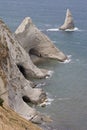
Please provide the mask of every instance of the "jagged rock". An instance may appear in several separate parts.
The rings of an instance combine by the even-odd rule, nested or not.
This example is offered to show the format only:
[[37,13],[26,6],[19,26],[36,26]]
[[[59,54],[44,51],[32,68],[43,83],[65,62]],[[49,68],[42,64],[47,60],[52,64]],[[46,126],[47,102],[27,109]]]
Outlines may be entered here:
[[70,30],[74,29],[74,23],[72,15],[69,9],[67,9],[65,20],[64,24],[58,28],[61,30],[71,29]]
[[[1,19],[0,22],[0,94],[2,99],[4,99],[5,103],[18,113],[23,117],[27,119],[27,120],[31,120],[33,121],[35,117],[35,120],[38,124],[38,117],[41,122],[43,118],[41,114],[34,109],[29,106],[24,102],[22,98],[24,96],[28,97],[31,102],[36,103],[42,102],[46,99],[46,95],[42,89],[36,88],[32,88],[31,85],[32,85],[30,81],[26,79],[25,78],[18,68],[17,64],[19,64],[26,68],[27,65],[28,69],[30,73],[30,75],[34,76],[32,73],[36,74],[36,76],[40,76],[45,75],[36,67],[34,66],[28,55],[25,51],[19,44],[17,40],[12,36],[12,34],[5,24]],[[35,72],[35,68],[38,71]],[[36,119],[37,116],[37,121]],[[34,68],[32,68],[33,66]]]
[[19,26],[15,32],[15,35],[18,40],[22,46],[29,54],[30,55],[34,55],[41,58],[47,58],[56,59],[60,61],[63,61],[67,59],[67,58],[60,50],[55,47],[51,40],[36,27],[33,23],[30,17],[26,17],[23,21]]
[[[8,29],[5,31],[9,34],[8,35],[4,37],[8,37],[7,38],[9,42],[8,47],[10,49],[11,55],[17,65],[21,67],[24,71],[26,77],[32,77],[30,76],[37,78],[42,78],[47,76],[48,75],[48,71],[46,70],[40,69],[35,66],[32,62],[30,57],[29,56],[26,52],[21,46],[18,42],[19,41],[15,40],[14,36],[10,35],[11,33]],[[0,26],[7,28],[6,26],[3,22],[0,22],[1,25]],[[4,35],[6,35],[5,33]]]

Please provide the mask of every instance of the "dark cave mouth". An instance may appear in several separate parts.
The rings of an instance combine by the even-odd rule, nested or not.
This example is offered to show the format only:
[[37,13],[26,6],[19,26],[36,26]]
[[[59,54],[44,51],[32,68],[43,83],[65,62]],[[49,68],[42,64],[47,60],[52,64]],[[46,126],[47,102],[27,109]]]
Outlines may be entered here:
[[33,105],[37,105],[37,103],[31,101],[29,97],[25,95],[26,96],[22,96],[23,101],[30,106],[33,107]]
[[26,73],[24,67],[22,65],[18,64],[17,66],[18,68],[25,78],[26,78]]
[[31,48],[29,51],[29,55],[34,55],[38,57],[42,57],[42,55],[38,52],[39,51],[34,48]]
[[29,103],[31,102],[30,98],[26,96],[23,96],[22,98],[24,102]]

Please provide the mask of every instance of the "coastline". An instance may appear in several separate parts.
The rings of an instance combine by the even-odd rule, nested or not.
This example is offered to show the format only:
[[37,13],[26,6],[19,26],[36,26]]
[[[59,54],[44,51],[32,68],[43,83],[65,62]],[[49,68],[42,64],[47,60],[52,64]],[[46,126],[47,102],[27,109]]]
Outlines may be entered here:
[[[21,116],[27,120],[29,120],[34,123],[40,124],[44,122],[50,122],[52,121],[49,116],[39,112],[34,108],[33,108],[26,103],[30,102],[36,105],[45,102],[47,99],[47,95],[42,88],[35,88],[35,84],[31,81],[30,80],[31,77],[40,79],[43,78],[47,78],[50,76],[51,72],[48,70],[41,68],[39,68],[35,65],[31,55],[35,55],[39,62],[39,59],[52,59],[57,60],[63,62],[67,59],[67,56],[54,45],[51,40],[36,27],[33,23],[31,19],[32,18],[26,17],[15,32],[14,34],[12,33],[5,23],[1,20],[0,21],[0,50],[1,48],[0,55],[0,60],[1,58],[0,67],[0,82],[2,82],[1,86],[0,87],[1,91],[0,96],[9,107],[16,112]],[[29,79],[27,78],[30,77]]]

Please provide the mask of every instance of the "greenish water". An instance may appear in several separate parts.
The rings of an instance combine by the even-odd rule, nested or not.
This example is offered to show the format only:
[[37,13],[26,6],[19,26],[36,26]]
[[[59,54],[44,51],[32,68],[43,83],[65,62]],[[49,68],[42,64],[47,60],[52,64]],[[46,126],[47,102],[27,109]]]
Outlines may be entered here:
[[[58,63],[57,61],[51,60],[53,61],[48,61],[39,65],[42,67],[53,71],[54,72],[51,78],[50,79],[40,80],[40,82],[46,82],[46,85],[42,87],[48,94],[49,99],[50,98],[54,100],[44,108],[38,108],[40,111],[49,115],[52,117],[53,121],[51,124],[45,125],[43,123],[44,129],[45,130],[87,130],[87,12],[87,1],[85,0],[84,1],[80,0],[76,1],[76,0],[71,1],[69,0],[63,1],[65,0],[53,0],[55,1],[49,0],[36,0],[38,1],[32,0],[14,0],[0,0],[0,16],[7,24],[11,29],[12,31],[16,30],[17,27],[24,18],[24,17],[29,16],[31,17],[38,28],[51,38],[55,45],[67,55],[70,57],[70,61],[66,63]],[[73,15],[75,21],[75,25],[79,29],[73,32],[66,32],[58,31],[58,26],[62,24],[64,20],[65,14],[67,8],[69,8],[71,11]],[[48,29],[52,29],[50,30],[48,32]]]

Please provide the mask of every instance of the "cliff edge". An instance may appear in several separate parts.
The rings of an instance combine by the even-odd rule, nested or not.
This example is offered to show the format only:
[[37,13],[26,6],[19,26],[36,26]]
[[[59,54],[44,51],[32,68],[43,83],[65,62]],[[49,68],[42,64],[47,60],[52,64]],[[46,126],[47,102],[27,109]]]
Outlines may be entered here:
[[[29,121],[36,123],[49,122],[51,121],[49,117],[39,112],[34,108],[33,108],[26,103],[24,99],[27,99],[27,102],[31,102],[36,105],[44,102],[47,98],[47,96],[43,89],[39,88],[35,88],[34,83],[30,81],[27,77],[36,78],[44,78],[49,75],[49,71],[47,70],[38,68],[32,61],[31,55],[34,55],[41,58],[58,59],[56,60],[64,62],[67,58],[67,56],[57,48],[55,46],[50,39],[37,28],[36,27],[32,22],[31,18],[27,17],[28,18],[25,18],[23,22],[18,28],[15,33],[15,34],[12,33],[5,23],[1,20],[0,21],[0,98],[2,98],[7,107],[0,107],[0,120],[2,119],[0,127],[4,130],[4,127],[6,127],[6,130],[9,128],[9,130],[13,127],[14,128],[13,126],[9,126],[7,125],[9,120],[10,112],[14,118],[15,114],[15,112],[13,115],[12,109],[16,112],[22,117]],[[18,119],[17,119],[10,117],[10,120],[16,123],[19,129],[20,130],[20,129],[17,123],[20,125],[19,120],[18,122],[19,116]],[[5,120],[7,121],[4,126],[3,127],[3,122],[5,122]],[[23,126],[25,125],[22,122]],[[17,129],[16,127],[15,130]]]
[[20,115],[26,119],[36,123],[40,123],[44,121],[44,115],[43,115],[35,110],[37,109],[32,108],[24,102],[23,98],[25,97],[28,99],[26,100],[35,104],[38,104],[42,102],[46,99],[46,94],[42,89],[38,88],[32,88],[33,83],[25,78],[23,74],[20,70],[18,66],[19,64],[25,66],[25,68],[27,67],[26,71],[30,73],[27,73],[32,77],[36,74],[35,76],[43,76],[43,74],[40,70],[40,69],[35,66],[31,61],[26,51],[25,51],[14,37],[9,29],[1,19],[0,22],[0,95],[3,100],[4,98],[5,103],[12,109]]

